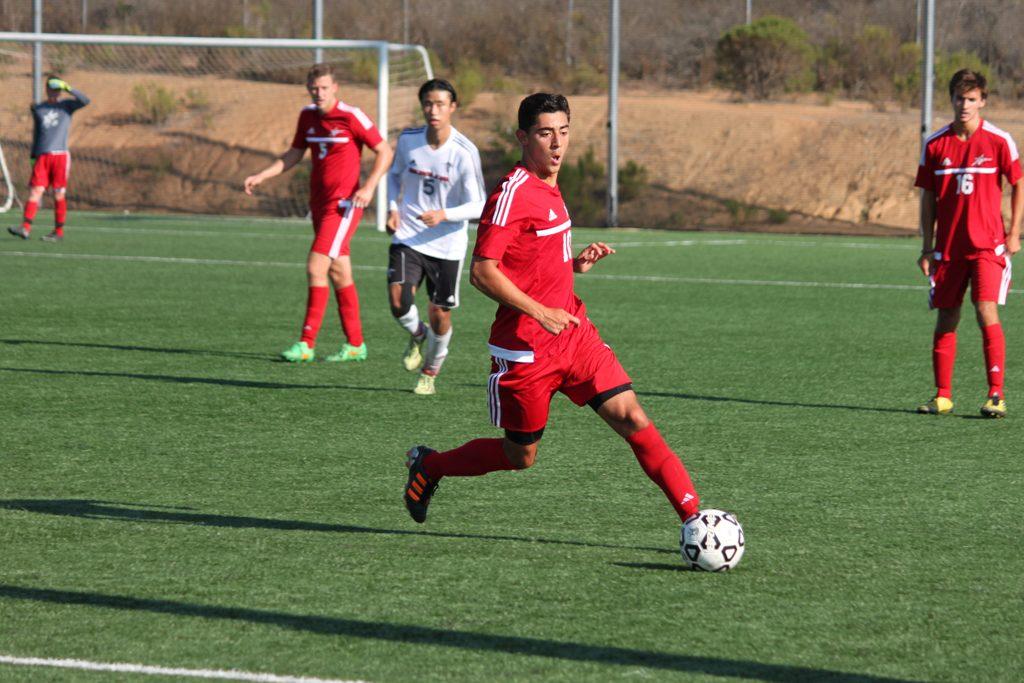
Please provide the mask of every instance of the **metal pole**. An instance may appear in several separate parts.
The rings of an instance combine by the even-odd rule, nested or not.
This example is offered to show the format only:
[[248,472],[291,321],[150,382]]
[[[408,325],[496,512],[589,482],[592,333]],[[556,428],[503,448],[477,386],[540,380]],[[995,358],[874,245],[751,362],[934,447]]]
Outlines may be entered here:
[[409,0],[403,0],[402,6],[403,8],[403,43],[408,44],[410,40],[409,35]]
[[82,33],[85,33],[87,29],[88,5],[88,0],[81,0],[81,27]]
[[[387,44],[382,44],[378,51],[379,59],[378,82],[378,117],[377,122],[380,135],[387,141],[388,135],[388,128],[389,62],[389,49]],[[386,230],[387,211],[387,182],[386,178],[378,184],[376,191],[376,217],[377,229],[380,233]]]
[[746,0],[746,23],[748,26],[752,24],[752,0]]
[[[313,38],[317,40],[323,40],[323,0],[313,0]],[[320,46],[315,49],[314,58],[316,63],[322,63],[324,58],[323,50]]]
[[[33,42],[33,49],[32,73],[33,97],[33,102],[38,102],[42,100],[42,42]],[[42,0],[33,0],[33,31],[38,34],[42,33],[43,13]]]
[[609,38],[610,42],[609,69],[608,156],[608,187],[607,222],[609,227],[616,227],[618,223],[618,143],[617,139],[618,117],[617,113],[618,93],[620,26],[619,18],[620,14],[620,0],[610,0],[610,25]]
[[916,12],[915,35],[915,44],[920,46],[921,40],[922,9],[922,0],[916,0]]
[[574,0],[567,0],[566,34],[565,41],[565,62],[567,66],[572,66],[572,54],[571,50],[572,40],[572,32],[574,9]]
[[922,90],[921,129],[920,128],[922,151],[926,140],[930,133],[932,125],[934,85],[934,49],[935,27],[935,0],[925,0],[924,56],[921,83],[922,81]]

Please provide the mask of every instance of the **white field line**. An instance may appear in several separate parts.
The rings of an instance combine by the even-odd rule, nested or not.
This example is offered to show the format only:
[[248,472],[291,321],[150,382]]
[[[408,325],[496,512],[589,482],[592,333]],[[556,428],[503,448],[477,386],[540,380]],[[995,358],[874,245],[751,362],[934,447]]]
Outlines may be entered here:
[[[760,245],[783,246],[803,248],[843,248],[889,250],[915,250],[917,246],[910,244],[896,244],[853,242],[824,242],[820,241],[763,239],[754,240],[742,238],[718,239],[683,239],[632,241],[608,241],[615,248],[722,246],[756,246]],[[185,230],[165,228],[125,228],[109,226],[88,226],[75,228],[76,231],[121,234],[145,235],[213,237],[235,237],[281,239],[310,239],[309,231],[281,233],[220,231],[208,230]],[[374,234],[379,240],[390,239]]]
[[19,657],[0,655],[0,664],[68,669],[87,671],[113,672],[135,674],[235,681],[245,681],[261,683],[364,683],[360,681],[291,676],[233,670],[219,670],[174,668],[128,663],[108,663],[83,660]]

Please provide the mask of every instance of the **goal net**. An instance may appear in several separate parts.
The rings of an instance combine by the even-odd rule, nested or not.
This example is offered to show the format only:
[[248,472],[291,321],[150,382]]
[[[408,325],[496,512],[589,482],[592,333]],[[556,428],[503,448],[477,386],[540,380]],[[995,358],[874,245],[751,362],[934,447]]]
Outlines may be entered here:
[[[244,177],[261,169],[290,146],[299,109],[310,102],[304,88],[305,75],[318,53],[337,69],[340,99],[364,110],[391,139],[402,128],[416,123],[420,117],[415,95],[420,84],[433,74],[424,48],[367,41],[327,41],[78,36],[43,34],[41,72],[55,73],[91,99],[90,105],[74,114],[69,145],[73,156],[68,196],[78,209],[216,214],[306,215],[310,158],[294,170],[261,186],[257,197],[247,197],[241,190]],[[0,85],[5,93],[0,109],[0,149],[7,164],[0,169],[0,208],[14,206],[14,198],[23,193],[30,174],[32,119],[29,106],[33,98],[33,45],[28,34],[0,34]],[[378,193],[378,219],[383,218],[381,197]]]

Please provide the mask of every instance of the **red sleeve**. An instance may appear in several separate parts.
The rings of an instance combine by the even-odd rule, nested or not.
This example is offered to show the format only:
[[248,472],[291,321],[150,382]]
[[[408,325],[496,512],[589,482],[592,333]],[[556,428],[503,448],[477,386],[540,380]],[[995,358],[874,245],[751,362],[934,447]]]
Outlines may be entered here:
[[521,199],[517,205],[513,200],[504,212],[496,217],[496,209],[503,204],[502,199],[504,192],[500,190],[491,195],[484,208],[480,221],[473,255],[482,258],[500,260],[504,254],[508,246],[529,224],[523,207],[524,203]]
[[930,145],[928,145],[923,153],[921,161],[919,165],[915,182],[915,186],[927,191],[935,192],[935,176],[934,172],[935,168],[933,156]]
[[1010,185],[1016,184],[1021,177],[1022,173],[1019,157],[1015,145],[1011,139],[1007,139],[1002,146],[999,161],[1000,171]]
[[305,111],[299,116],[294,137],[291,146],[292,148],[305,150],[307,147],[304,131],[306,127],[303,120]]
[[370,118],[360,110],[353,108],[350,125],[350,129],[355,139],[363,145],[374,149],[383,139]]

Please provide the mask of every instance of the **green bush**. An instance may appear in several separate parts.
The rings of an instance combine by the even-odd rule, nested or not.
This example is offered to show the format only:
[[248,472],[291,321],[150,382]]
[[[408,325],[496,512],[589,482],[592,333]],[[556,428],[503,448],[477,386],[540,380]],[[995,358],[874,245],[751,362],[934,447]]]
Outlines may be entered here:
[[149,83],[137,84],[132,88],[131,95],[133,106],[133,118],[139,122],[154,125],[162,125],[173,115],[178,111],[179,103],[173,92],[157,84],[150,82]]
[[935,87],[937,92],[945,93],[948,98],[948,85],[954,74],[961,69],[970,69],[978,72],[985,76],[990,91],[998,90],[998,85],[990,67],[977,55],[967,50],[960,50],[948,54],[938,53],[935,60]]
[[619,198],[621,202],[628,202],[637,198],[642,190],[648,183],[648,173],[647,168],[631,160],[619,168],[618,181]]
[[791,20],[775,16],[766,16],[748,25],[739,25],[724,33],[716,44],[715,54],[718,67],[717,78],[723,85],[743,94],[761,99],[768,98],[783,92],[805,91],[812,86],[814,78],[812,68],[815,52],[805,32]]
[[455,88],[459,98],[460,107],[469,107],[484,87],[484,76],[482,66],[478,61],[470,59],[462,59],[457,62],[452,73],[452,84]]

